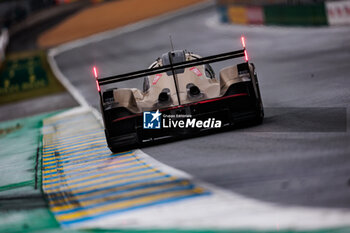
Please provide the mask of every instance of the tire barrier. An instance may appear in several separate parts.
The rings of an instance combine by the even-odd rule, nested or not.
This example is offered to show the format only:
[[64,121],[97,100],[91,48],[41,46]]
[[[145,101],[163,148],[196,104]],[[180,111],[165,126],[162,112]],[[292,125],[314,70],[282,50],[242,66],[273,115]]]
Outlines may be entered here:
[[294,26],[292,25],[311,26],[318,26],[327,25],[327,18],[325,10],[325,7],[323,3],[319,4],[301,5],[272,5],[264,7],[265,23],[267,25],[289,25]]
[[241,5],[239,1],[217,0],[217,7],[220,17],[221,22],[226,23],[238,24],[269,25],[298,26],[315,26],[338,25],[350,25],[350,1],[346,0],[340,1],[329,1],[318,3],[309,3],[293,5],[284,3],[284,4],[279,3],[263,5]]
[[326,7],[328,18],[328,24],[331,25],[349,25],[350,23],[350,1],[337,1],[335,2],[326,2]]

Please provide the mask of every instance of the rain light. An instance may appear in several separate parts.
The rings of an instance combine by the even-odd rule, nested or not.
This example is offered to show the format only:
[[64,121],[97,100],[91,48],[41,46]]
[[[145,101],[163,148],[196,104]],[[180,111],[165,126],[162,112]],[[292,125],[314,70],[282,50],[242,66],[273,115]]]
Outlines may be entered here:
[[98,77],[98,74],[96,66],[94,66],[93,69],[94,76],[97,80]]
[[241,40],[244,50],[246,48],[245,37],[243,36],[242,35]]

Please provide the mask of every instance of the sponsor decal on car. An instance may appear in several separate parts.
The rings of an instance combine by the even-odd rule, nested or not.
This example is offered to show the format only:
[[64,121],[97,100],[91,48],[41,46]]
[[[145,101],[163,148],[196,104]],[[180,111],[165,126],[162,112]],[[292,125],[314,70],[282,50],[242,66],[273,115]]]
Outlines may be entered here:
[[195,118],[189,118],[180,120],[176,119],[172,119],[171,118],[167,119],[163,119],[163,128],[196,128],[203,129],[216,128],[220,128],[221,126],[221,121],[214,118],[210,118],[206,120],[198,120]]
[[192,67],[191,69],[190,67],[190,71],[194,72],[198,77],[202,76],[202,74],[200,70],[196,67]]
[[156,85],[158,81],[162,76],[162,74],[156,74],[153,80],[152,84],[155,85]]
[[221,120],[217,120],[214,118],[209,118],[205,120],[200,120],[192,117],[192,115],[182,114],[177,114],[167,115],[160,113],[158,109],[156,112],[144,112],[143,117],[143,129],[149,129],[174,128],[172,129],[180,128],[178,129],[191,128],[205,129],[216,128],[221,128],[222,124]]
[[143,117],[143,128],[146,129],[160,129],[161,127],[161,114],[158,109],[156,112],[144,112]]

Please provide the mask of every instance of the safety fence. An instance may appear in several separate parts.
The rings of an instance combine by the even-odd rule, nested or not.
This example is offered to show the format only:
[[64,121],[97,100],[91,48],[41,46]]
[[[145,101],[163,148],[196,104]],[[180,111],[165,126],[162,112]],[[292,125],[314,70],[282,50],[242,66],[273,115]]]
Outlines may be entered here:
[[[246,4],[242,4],[242,1],[234,0],[217,0],[217,6],[221,21],[226,23],[241,24],[254,24],[277,25],[295,26],[293,25],[307,26],[343,25],[350,24],[350,0],[336,1],[286,1],[278,0],[262,1],[258,4],[254,4],[254,1],[247,1]],[[267,5],[260,5],[263,1]]]

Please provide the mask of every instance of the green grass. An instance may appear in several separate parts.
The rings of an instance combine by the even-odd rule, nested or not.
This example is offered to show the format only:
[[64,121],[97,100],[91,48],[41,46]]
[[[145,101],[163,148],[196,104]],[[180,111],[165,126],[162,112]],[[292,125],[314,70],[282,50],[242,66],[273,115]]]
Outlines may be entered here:
[[[0,161],[1,166],[0,173],[0,232],[46,232],[49,230],[55,230],[60,229],[59,225],[50,211],[42,194],[41,175],[41,153],[37,154],[40,149],[42,139],[41,132],[43,119],[60,112],[50,113],[19,119],[3,122],[0,123]],[[38,163],[38,170],[35,169]]]

